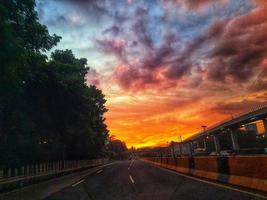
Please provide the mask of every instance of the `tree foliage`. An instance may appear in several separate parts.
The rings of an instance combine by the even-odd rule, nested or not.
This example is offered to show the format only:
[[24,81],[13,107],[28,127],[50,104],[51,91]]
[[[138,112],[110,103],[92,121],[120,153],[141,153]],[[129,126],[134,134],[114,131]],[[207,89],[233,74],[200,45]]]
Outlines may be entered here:
[[120,140],[115,138],[115,136],[110,136],[109,139],[109,143],[107,147],[109,152],[110,152],[112,157],[117,158],[121,158],[123,157],[123,153],[124,153],[128,150],[126,145],[125,142],[124,142]]
[[71,50],[57,50],[52,52],[50,60],[48,62],[45,52],[49,50],[59,42],[60,37],[56,35],[50,35],[46,27],[38,22],[37,14],[34,9],[35,5],[35,0],[3,0],[0,5],[0,44],[1,48],[0,55],[0,151],[5,153],[0,154],[0,159],[3,164],[14,164],[45,159],[74,159],[95,157],[101,155],[108,133],[103,116],[106,111],[104,96],[101,91],[94,86],[88,86],[85,84],[86,80],[86,75],[89,69],[87,66],[87,60],[83,58],[79,59],[75,58]]

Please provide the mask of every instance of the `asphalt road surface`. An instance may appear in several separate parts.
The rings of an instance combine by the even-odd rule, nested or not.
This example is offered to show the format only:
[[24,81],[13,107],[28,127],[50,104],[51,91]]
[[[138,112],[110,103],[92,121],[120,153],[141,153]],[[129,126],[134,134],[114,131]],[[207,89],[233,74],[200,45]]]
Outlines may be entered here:
[[243,191],[238,189],[227,188],[220,184],[203,182],[201,179],[192,179],[167,170],[158,168],[139,160],[131,161],[121,161],[99,169],[93,173],[79,180],[73,184],[49,196],[44,200],[144,200],[167,200],[171,199],[180,200],[231,200],[241,200],[266,199]]

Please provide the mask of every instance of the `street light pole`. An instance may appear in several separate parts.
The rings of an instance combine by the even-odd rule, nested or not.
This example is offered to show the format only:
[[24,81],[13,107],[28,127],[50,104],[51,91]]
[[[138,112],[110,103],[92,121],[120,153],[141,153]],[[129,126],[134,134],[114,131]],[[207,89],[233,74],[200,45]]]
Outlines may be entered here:
[[[204,136],[203,143],[204,141],[204,147],[206,151],[206,146],[207,148],[206,143],[206,138]],[[203,133],[205,133],[206,129],[207,126],[205,125],[200,126],[203,128]]]

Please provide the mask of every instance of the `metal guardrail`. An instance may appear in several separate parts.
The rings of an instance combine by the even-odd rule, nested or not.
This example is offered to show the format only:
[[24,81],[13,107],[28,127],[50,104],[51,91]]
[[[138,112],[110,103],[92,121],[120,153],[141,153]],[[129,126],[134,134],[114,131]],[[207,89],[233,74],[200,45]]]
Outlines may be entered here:
[[0,168],[0,184],[3,182],[13,181],[13,180],[26,178],[29,177],[39,176],[44,175],[54,174],[77,169],[103,164],[108,162],[108,159],[95,159],[93,160],[68,160],[40,162],[38,163],[26,165],[18,167],[10,168]]

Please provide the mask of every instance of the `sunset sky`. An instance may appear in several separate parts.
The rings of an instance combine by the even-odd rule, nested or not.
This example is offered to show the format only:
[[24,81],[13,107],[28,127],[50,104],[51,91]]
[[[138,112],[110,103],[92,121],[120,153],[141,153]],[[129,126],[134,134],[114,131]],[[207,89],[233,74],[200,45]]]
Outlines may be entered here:
[[251,109],[266,102],[267,98],[267,0],[262,0],[37,0],[37,10],[40,21],[48,27],[50,33],[62,36],[62,40],[56,48],[61,49],[72,49],[76,57],[86,57],[91,70],[88,75],[88,84],[96,84],[106,96],[108,112],[106,116],[106,121],[111,134],[126,142],[128,147],[133,146],[137,147],[163,145],[172,140],[178,140],[179,135],[185,138],[201,130],[201,125],[210,125],[237,113]]

